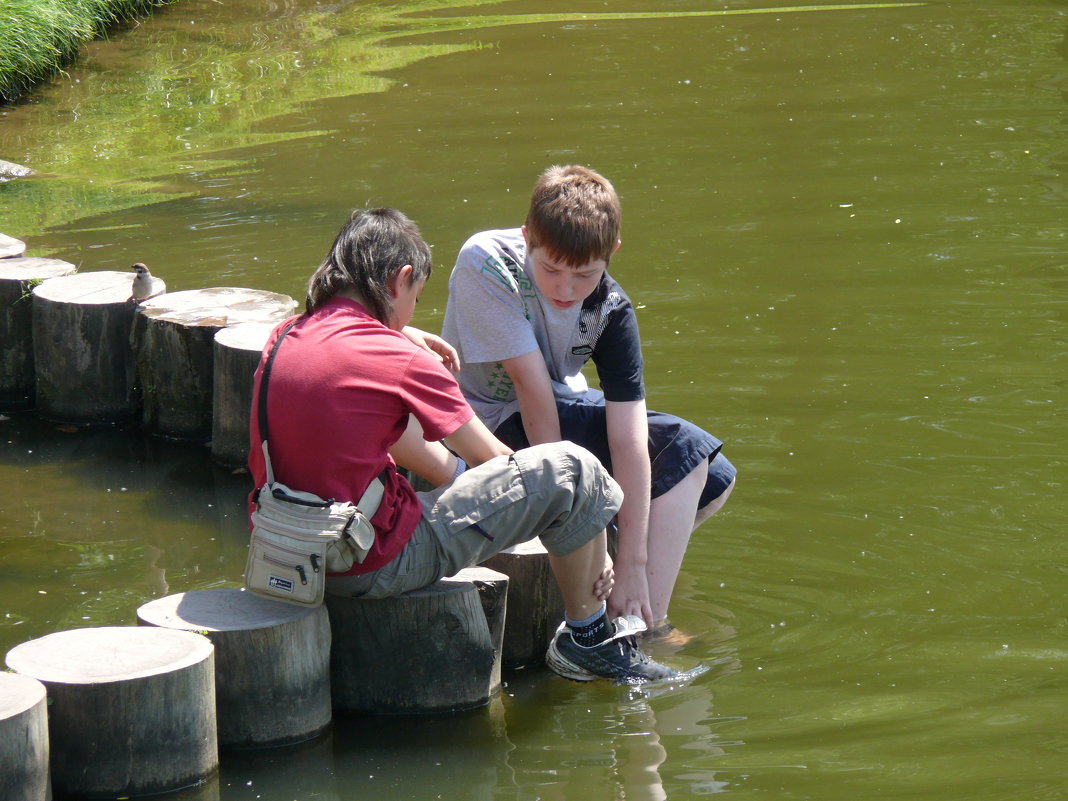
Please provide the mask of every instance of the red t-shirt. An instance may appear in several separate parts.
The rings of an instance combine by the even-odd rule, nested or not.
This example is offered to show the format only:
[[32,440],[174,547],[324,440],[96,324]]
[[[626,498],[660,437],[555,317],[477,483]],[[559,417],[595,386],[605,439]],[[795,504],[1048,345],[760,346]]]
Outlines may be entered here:
[[[377,538],[364,562],[355,566],[351,574],[373,571],[394,559],[407,543],[421,515],[421,505],[411,485],[398,472],[388,450],[406,429],[409,414],[416,415],[429,442],[451,435],[474,415],[451,374],[437,358],[367,314],[361,305],[345,298],[333,298],[307,317],[302,317],[285,337],[275,358],[268,387],[269,449],[275,480],[295,489],[342,501],[358,501],[371,481],[386,469],[385,494],[372,520]],[[257,488],[266,482],[266,472],[259,431],[257,402],[263,365],[285,322],[272,332],[254,377],[249,466]]]

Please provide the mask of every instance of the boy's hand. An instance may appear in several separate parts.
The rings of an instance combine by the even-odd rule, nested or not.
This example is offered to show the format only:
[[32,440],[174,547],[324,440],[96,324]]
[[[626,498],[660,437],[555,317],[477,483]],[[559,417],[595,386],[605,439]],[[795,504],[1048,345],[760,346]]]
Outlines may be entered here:
[[606,566],[604,570],[600,575],[594,585],[594,593],[598,600],[605,601],[610,595],[614,586],[614,571],[611,558],[606,556]]
[[653,624],[647,577],[643,566],[626,566],[616,563],[615,585],[608,599],[608,615],[610,619],[630,614],[640,616],[646,623],[651,628]]
[[401,331],[413,343],[434,354],[441,360],[445,367],[453,372],[460,372],[460,361],[457,351],[446,341],[437,335],[406,325]]

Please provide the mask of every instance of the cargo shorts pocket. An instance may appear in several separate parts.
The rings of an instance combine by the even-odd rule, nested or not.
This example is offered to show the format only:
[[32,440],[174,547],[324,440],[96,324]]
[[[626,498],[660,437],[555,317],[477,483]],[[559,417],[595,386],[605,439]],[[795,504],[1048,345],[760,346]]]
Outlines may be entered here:
[[513,507],[527,498],[527,491],[521,474],[512,456],[500,456],[462,474],[437,497],[428,517],[450,534],[455,534],[467,528],[476,527],[493,515]]

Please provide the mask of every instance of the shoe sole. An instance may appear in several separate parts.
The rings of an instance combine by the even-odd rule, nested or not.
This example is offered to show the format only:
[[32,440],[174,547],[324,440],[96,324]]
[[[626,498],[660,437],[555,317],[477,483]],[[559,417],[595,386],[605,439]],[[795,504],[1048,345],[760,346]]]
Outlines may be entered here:
[[546,664],[556,674],[568,679],[579,682],[589,682],[600,678],[562,656],[556,648],[554,641],[553,646],[549,648],[546,654]]

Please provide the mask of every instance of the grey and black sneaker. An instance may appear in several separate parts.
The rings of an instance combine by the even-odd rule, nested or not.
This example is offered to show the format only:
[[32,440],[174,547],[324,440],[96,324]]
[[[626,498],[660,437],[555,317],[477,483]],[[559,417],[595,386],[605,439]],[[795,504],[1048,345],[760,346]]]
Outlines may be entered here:
[[633,683],[660,680],[674,676],[675,670],[649,659],[636,644],[635,636],[645,630],[646,626],[643,620],[636,616],[617,617],[613,623],[615,631],[608,639],[592,647],[584,647],[576,644],[566,623],[560,625],[547,651],[546,664],[558,675],[577,681],[589,681],[599,678],[608,678],[620,683]]

